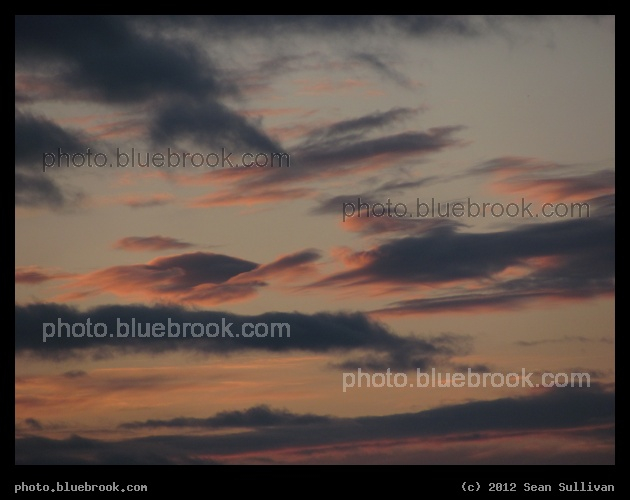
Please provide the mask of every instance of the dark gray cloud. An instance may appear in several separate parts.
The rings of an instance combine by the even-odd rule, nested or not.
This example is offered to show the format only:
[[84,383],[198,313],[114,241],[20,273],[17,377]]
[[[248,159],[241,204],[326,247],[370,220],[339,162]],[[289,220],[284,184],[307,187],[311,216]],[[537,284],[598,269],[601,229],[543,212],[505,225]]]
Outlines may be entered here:
[[178,289],[193,287],[205,283],[222,283],[237,275],[250,271],[259,266],[255,263],[226,255],[204,252],[196,252],[159,258],[149,265],[157,272],[163,271],[167,272],[175,268],[180,272],[172,281],[170,286]]
[[344,203],[351,203],[358,207],[360,203],[368,203],[371,207],[376,203],[381,203],[386,204],[389,198],[393,206],[401,200],[391,199],[393,195],[398,195],[408,189],[420,188],[436,181],[437,177],[431,176],[426,178],[402,181],[388,181],[364,193],[351,195],[345,194],[321,198],[317,206],[312,209],[310,213],[315,215],[332,214],[339,215],[343,207]]
[[308,249],[291,254],[283,255],[271,263],[263,265],[257,270],[255,274],[260,277],[264,275],[271,274],[297,268],[313,263],[321,258],[321,254],[318,250],[312,249]]
[[[352,455],[363,442],[372,444],[379,441],[412,441],[420,448],[425,440],[435,447],[436,442],[444,444],[474,441],[480,443],[491,437],[521,438],[524,446],[531,446],[531,435],[556,429],[572,436],[572,440],[603,447],[609,451],[601,455],[586,454],[577,459],[578,463],[614,462],[615,393],[597,385],[587,388],[567,388],[536,392],[530,396],[471,402],[412,413],[350,418],[336,418],[322,417],[322,421],[297,425],[293,419],[275,426],[261,426],[249,432],[225,435],[204,436],[176,435],[132,438],[115,441],[100,441],[75,436],[61,440],[29,436],[16,439],[16,464],[92,463],[128,463],[142,460],[146,463],[196,463],[203,455],[217,461],[243,453],[271,454],[276,451],[292,447],[297,454],[301,449],[304,463],[319,452],[343,451],[348,462],[360,460]],[[553,457],[534,454],[527,461],[531,463],[575,463],[575,459],[563,454]],[[459,463],[479,463],[479,455],[473,454],[454,460]],[[228,420],[243,418],[248,412],[226,412]],[[501,450],[485,459],[491,464],[501,460]],[[424,464],[419,453],[413,458],[401,459]],[[520,450],[509,460],[519,463]],[[444,462],[452,462],[454,457],[441,457]],[[193,426],[197,426],[199,419],[192,419]]]
[[62,375],[67,378],[73,379],[87,376],[87,372],[86,372],[82,370],[71,370],[63,373]]
[[356,133],[344,134],[335,132],[330,136],[322,129],[323,135],[315,140],[308,139],[291,150],[291,168],[268,170],[265,176],[245,176],[237,185],[243,189],[256,189],[263,185],[267,186],[297,182],[304,182],[344,175],[356,175],[360,172],[381,169],[388,165],[393,169],[398,163],[412,158],[416,161],[423,156],[436,153],[460,143],[453,135],[464,127],[458,126],[435,127],[424,131],[410,131],[375,137],[366,137],[366,131],[373,129],[365,123],[366,128],[362,131],[358,123],[371,118],[363,117],[356,120],[348,120],[331,125],[328,129],[338,126],[355,127]]
[[566,335],[562,337],[554,339],[545,339],[529,341],[518,341],[514,343],[520,346],[529,347],[544,344],[555,343],[578,342],[582,343],[599,342],[610,344],[614,343],[611,339],[604,337],[598,339],[594,339],[582,336],[570,336]]
[[[409,211],[411,205],[396,206],[403,198],[399,195],[406,190],[425,186],[434,182],[437,177],[429,177],[422,179],[403,181],[390,181],[362,194],[349,195],[343,194],[330,197],[321,197],[316,206],[310,210],[310,214],[315,215],[333,214],[344,223],[344,228],[353,232],[358,232],[364,235],[378,235],[394,233],[412,235],[421,235],[431,231],[446,230],[452,230],[465,227],[464,223],[456,219],[438,218],[409,218],[395,215],[403,212],[406,206]],[[383,205],[384,214],[382,217],[380,205]]]
[[[171,290],[183,290],[207,283],[216,284],[223,283],[236,276],[256,269],[259,264],[226,255],[206,252],[190,253],[161,257],[152,261],[146,266],[142,266],[154,271],[157,277],[168,275],[169,277],[167,288]],[[131,266],[131,272],[139,266]]]
[[421,236],[401,238],[387,242],[371,250],[354,254],[354,258],[366,263],[358,268],[335,274],[317,282],[312,286],[335,286],[362,285],[372,283],[429,284],[446,283],[469,279],[490,279],[511,266],[522,265],[532,258],[547,257],[554,259],[549,265],[536,268],[523,277],[494,281],[482,289],[460,294],[445,295],[441,297],[404,300],[378,312],[424,312],[507,305],[538,298],[588,297],[614,292],[615,229],[614,216],[603,215],[588,218],[565,220],[561,222],[530,224],[514,229],[489,233],[463,233],[444,227],[431,231]]
[[459,295],[455,294],[442,298],[413,299],[395,302],[385,308],[373,312],[381,314],[404,314],[440,312],[444,313],[467,310],[502,309],[525,305],[529,302],[539,300],[550,300],[585,299],[613,293],[614,287],[610,279],[596,287],[586,288],[583,284],[580,289],[544,289],[541,283],[539,291],[515,290],[513,286],[511,291],[506,291],[504,286],[491,287],[483,293],[468,293]]
[[342,138],[320,141],[297,148],[294,152],[298,162],[306,167],[314,166],[319,170],[334,167],[348,167],[356,162],[383,155],[398,155],[423,154],[439,151],[458,142],[451,136],[463,127],[456,126],[454,127],[436,127],[424,132],[411,131],[365,140],[349,140]]
[[393,81],[402,87],[410,89],[415,87],[414,82],[402,73],[398,71],[376,54],[364,52],[359,52],[352,55],[351,58],[365,64],[382,76]]
[[392,367],[405,370],[418,369],[426,370],[432,365],[451,365],[448,358],[469,354],[473,351],[471,338],[467,336],[447,333],[434,336],[428,336],[422,339],[415,339],[419,345],[409,344],[408,351],[404,349],[389,349],[385,351],[375,351],[356,356],[352,356],[339,363],[333,364],[334,367],[346,370],[356,370],[360,367],[369,370],[385,370]]
[[[270,352],[293,352],[302,351],[349,355],[348,365],[407,369],[420,368],[448,362],[451,356],[468,354],[471,349],[470,337],[448,334],[424,338],[416,336],[398,336],[379,323],[373,321],[361,313],[324,313],[310,314],[273,312],[257,315],[238,315],[226,312],[186,310],[180,307],[104,306],[83,311],[57,304],[33,304],[15,307],[16,320],[15,325],[16,353],[33,355],[53,360],[63,360],[70,356],[91,355],[96,358],[127,353],[156,353],[177,351],[221,355],[250,350]],[[134,320],[144,335],[148,323],[179,324],[182,329],[183,323],[222,324],[232,323],[230,330],[234,336],[220,334],[215,337],[200,337],[172,338],[167,336],[143,338],[135,337],[117,338],[118,321],[131,325]],[[87,324],[88,317],[92,325],[102,323],[106,325],[108,335],[104,337],[75,337],[64,329],[61,337],[56,336],[43,343],[43,323],[53,323],[56,331],[60,322],[71,325],[78,323]],[[244,323],[287,323],[290,329],[290,337],[285,327],[283,336],[249,337],[238,336]]]
[[[215,152],[221,157],[221,147],[226,148],[226,154],[236,151],[252,151],[254,155],[259,152],[270,153],[283,153],[282,147],[270,138],[262,131],[243,117],[216,101],[199,102],[198,100],[188,100],[176,99],[158,108],[150,125],[150,136],[156,147],[182,140],[189,140],[200,146],[205,146],[204,153]],[[233,164],[240,163],[236,156],[230,157]],[[210,159],[211,164],[217,160]]]
[[30,170],[42,174],[43,153],[57,153],[58,149],[66,153],[86,152],[86,142],[75,133],[65,129],[44,117],[37,116],[15,109],[15,163],[17,168]]
[[384,112],[379,111],[355,118],[339,121],[327,126],[311,131],[305,142],[307,143],[314,140],[320,141],[324,140],[328,141],[335,140],[362,137],[366,134],[375,130],[401,122],[417,114],[419,110],[410,108],[393,108]]
[[[16,65],[22,71],[48,69],[51,86],[60,89],[58,98],[102,100],[113,103],[138,104],[138,110],[148,110],[146,130],[153,145],[161,148],[193,143],[203,151],[224,147],[243,151],[283,153],[285,149],[255,123],[233,111],[222,102],[224,97],[238,95],[238,83],[226,76],[198,47],[199,36],[214,36],[232,24],[235,30],[240,23],[250,27],[245,33],[250,36],[257,32],[251,26],[267,22],[281,26],[287,24],[301,32],[321,28],[327,31],[352,26],[363,31],[387,27],[413,33],[449,32],[461,34],[472,32],[461,28],[469,24],[468,18],[430,17],[405,18],[367,16],[359,24],[356,17],[293,17],[289,18],[270,16],[199,18],[178,17],[90,16],[17,16],[16,21]],[[335,173],[348,173],[360,163],[379,158],[394,162],[398,159],[435,152],[458,142],[451,137],[460,127],[445,127],[367,138],[366,133],[401,121],[416,113],[418,109],[397,108],[335,123],[315,133],[290,153],[294,169],[285,169],[263,178],[247,176],[239,181],[237,188],[244,188],[306,180]],[[187,32],[195,44],[164,36],[168,28]],[[60,204],[60,194],[51,191],[47,197],[30,195],[41,203]],[[376,57],[361,53],[361,58],[377,65]],[[41,191],[45,189],[41,181],[36,187]]]
[[16,16],[16,66],[20,71],[47,68],[50,86],[60,87],[58,99],[84,99],[142,106],[151,103],[152,115],[147,126],[150,139],[166,147],[181,139],[192,139],[202,146],[234,146],[281,152],[281,148],[255,126],[219,102],[223,97],[239,95],[238,87],[221,73],[198,45],[165,36],[163,32],[150,34],[133,18],[125,16]]
[[[453,231],[433,232],[421,237],[397,239],[364,253],[371,261],[363,268],[338,274],[326,279],[323,283],[342,282],[354,279],[369,281],[391,281],[426,283],[437,283],[470,278],[487,278],[527,258],[555,255],[566,258],[585,256],[603,259],[602,265],[597,266],[609,272],[613,270],[609,258],[614,255],[614,221],[607,218],[601,219],[592,218],[545,224],[531,224],[511,230],[488,233],[460,233]],[[423,258],[412,258],[419,255]]]
[[55,209],[59,209],[68,203],[73,203],[73,201],[82,198],[74,196],[70,197],[62,191],[58,184],[49,178],[40,177],[36,174],[27,174],[17,171],[15,172],[15,203],[17,206],[32,207],[47,207]]
[[280,426],[289,426],[319,424],[329,422],[332,417],[310,414],[296,414],[284,409],[275,409],[265,405],[260,405],[244,410],[221,412],[209,418],[193,418],[181,417],[168,420],[152,420],[124,423],[119,427],[129,429],[152,428],[184,428],[188,427],[207,428],[254,428]]
[[43,429],[43,425],[36,419],[32,418],[28,418],[24,420],[24,423],[29,429],[37,431]]
[[57,153],[59,149],[63,152],[72,154],[86,152],[85,142],[76,134],[66,130],[43,117],[38,117],[15,109],[15,202],[17,206],[34,207],[46,207],[56,209],[73,205],[83,199],[82,193],[63,187],[47,173],[42,172],[43,158],[44,153]]
[[19,65],[61,63],[60,79],[69,87],[89,92],[93,97],[113,102],[138,102],[166,94],[175,94],[202,97],[217,95],[229,89],[224,89],[213,72],[211,64],[194,45],[161,38],[144,36],[123,16],[15,16],[15,36],[16,58]]

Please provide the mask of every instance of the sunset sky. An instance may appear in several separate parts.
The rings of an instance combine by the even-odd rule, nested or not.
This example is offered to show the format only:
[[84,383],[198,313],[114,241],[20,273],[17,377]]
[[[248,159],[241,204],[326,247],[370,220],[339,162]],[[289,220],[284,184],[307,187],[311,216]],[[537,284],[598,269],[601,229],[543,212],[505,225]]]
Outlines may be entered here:
[[[50,17],[18,16],[15,20],[15,394],[16,464],[613,464],[615,459],[615,17],[387,16]],[[43,338],[44,324],[85,324],[88,318],[115,333],[119,323],[218,323],[289,323],[291,337],[120,338],[116,336]],[[410,383],[433,367],[440,374],[533,372],[532,381],[539,384],[542,373],[589,373],[590,387],[347,387],[348,374],[405,373]],[[239,165],[244,154],[288,153],[290,166],[116,167],[117,153],[132,154],[144,162],[148,154],[230,155]],[[418,216],[418,205],[474,203],[518,207],[518,216]],[[105,167],[43,166],[59,152],[87,154],[108,158]],[[359,202],[406,207],[405,216],[348,215]],[[588,214],[562,213],[573,204],[588,204]],[[560,209],[549,218],[540,213],[545,202]]]

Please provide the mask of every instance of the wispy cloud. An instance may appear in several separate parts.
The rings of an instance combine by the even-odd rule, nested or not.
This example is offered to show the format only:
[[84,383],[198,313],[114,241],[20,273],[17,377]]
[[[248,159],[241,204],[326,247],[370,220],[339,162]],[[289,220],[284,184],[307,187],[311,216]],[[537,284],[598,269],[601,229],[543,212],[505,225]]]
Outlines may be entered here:
[[[257,409],[223,413],[207,419],[185,418],[161,422],[130,423],[127,427],[135,428],[159,425],[173,429],[209,425],[237,424],[256,429],[249,432],[225,435],[205,436],[174,435],[131,438],[110,442],[84,438],[77,436],[60,440],[36,437],[24,437],[16,441],[16,464],[76,463],[88,464],[113,463],[251,463],[264,459],[287,463],[317,463],[321,460],[338,463],[382,463],[383,458],[375,449],[376,445],[406,449],[389,460],[393,463],[480,463],[478,451],[486,443],[495,445],[486,451],[483,463],[514,462],[517,454],[521,455],[520,463],[563,463],[584,460],[589,453],[591,463],[614,463],[615,393],[601,387],[562,389],[536,393],[526,397],[471,402],[437,408],[420,412],[369,417],[335,418],[296,415]],[[509,451],[496,446],[497,439],[511,443]],[[277,425],[259,425],[264,418],[274,420]],[[553,441],[554,450],[546,450],[544,443]],[[523,456],[523,451],[533,449],[537,452]],[[593,456],[593,445],[601,451]],[[438,454],[436,447],[449,453]],[[465,444],[473,442],[475,446],[469,449]]]
[[[260,288],[268,284],[261,279],[283,278],[290,275],[297,278],[302,275],[308,276],[313,273],[312,263],[319,259],[319,253],[312,250],[307,250],[293,254],[280,256],[273,262],[262,264],[221,254],[208,252],[197,252],[158,257],[144,264],[122,265],[105,268],[77,276],[70,282],[60,287],[67,292],[63,296],[64,300],[72,300],[89,295],[101,294],[107,292],[123,296],[136,297],[154,301],[172,300],[190,304],[216,304],[251,298],[255,296]],[[164,248],[175,243],[161,239],[144,240],[129,240],[124,245],[136,248],[140,245],[146,249],[147,246]]]
[[15,284],[22,284],[33,285],[53,280],[69,278],[73,276],[73,274],[55,270],[50,270],[42,268],[39,266],[22,266],[15,269]]
[[194,245],[174,238],[157,235],[155,236],[146,236],[148,237],[132,236],[123,238],[116,241],[113,246],[118,249],[136,251],[158,251],[176,249],[188,248]]

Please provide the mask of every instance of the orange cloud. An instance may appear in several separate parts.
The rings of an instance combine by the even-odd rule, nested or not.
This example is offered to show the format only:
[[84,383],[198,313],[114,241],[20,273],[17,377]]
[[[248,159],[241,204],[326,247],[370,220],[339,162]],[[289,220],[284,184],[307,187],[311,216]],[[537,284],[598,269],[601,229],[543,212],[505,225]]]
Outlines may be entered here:
[[189,304],[198,304],[211,305],[244,300],[254,297],[260,288],[269,285],[265,280],[278,278],[289,281],[314,272],[313,262],[319,258],[319,254],[311,249],[288,255],[281,256],[273,262],[263,265],[225,255],[205,252],[200,252],[158,257],[144,264],[115,266],[76,276],[73,281],[60,288],[69,291],[56,299],[69,301],[107,292],[122,296],[129,296],[140,300],[167,301]]
[[162,193],[150,195],[126,195],[119,198],[118,199],[121,203],[132,208],[143,208],[164,205],[172,203],[175,199],[173,195]]
[[312,197],[315,194],[313,190],[305,188],[283,189],[264,188],[244,191],[235,188],[233,189],[228,189],[196,198],[190,202],[190,206],[195,207],[200,207],[227,206],[240,205],[250,206],[258,204],[269,203]]

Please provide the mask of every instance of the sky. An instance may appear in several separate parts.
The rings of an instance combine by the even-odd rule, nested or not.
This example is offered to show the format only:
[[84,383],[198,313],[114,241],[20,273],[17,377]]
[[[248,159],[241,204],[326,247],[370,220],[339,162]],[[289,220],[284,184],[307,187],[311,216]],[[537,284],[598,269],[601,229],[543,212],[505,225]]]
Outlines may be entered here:
[[[615,19],[611,16],[16,16],[15,26],[15,464],[613,464],[615,459],[615,299]],[[470,377],[485,373],[505,382],[474,386]],[[590,386],[571,386],[571,374],[588,374]],[[434,374],[437,383],[424,384],[418,374]],[[469,377],[463,387],[455,385],[457,372]],[[545,372],[558,383],[544,387]]]

